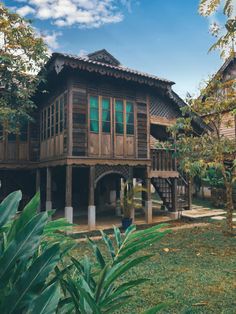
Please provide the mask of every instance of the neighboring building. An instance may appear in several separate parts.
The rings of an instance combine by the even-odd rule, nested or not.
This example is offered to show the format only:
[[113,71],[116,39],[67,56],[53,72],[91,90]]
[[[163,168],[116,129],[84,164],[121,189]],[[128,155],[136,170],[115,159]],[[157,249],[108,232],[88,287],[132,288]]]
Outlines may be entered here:
[[[33,195],[40,185],[41,191],[41,208],[48,210],[52,208],[65,209],[65,215],[69,221],[73,221],[73,215],[80,213],[88,214],[90,228],[94,227],[96,217],[108,200],[114,203],[120,196],[120,178],[127,180],[133,178],[141,179],[147,190],[144,197],[147,223],[152,221],[152,209],[150,191],[150,184],[154,185],[168,210],[174,213],[180,209],[189,207],[186,201],[186,182],[179,175],[176,161],[172,153],[154,148],[155,139],[164,140],[170,138],[167,129],[181,114],[180,108],[186,104],[172,91],[173,82],[151,75],[127,68],[105,50],[101,50],[84,57],[79,57],[55,52],[46,65],[46,83],[41,85],[35,99],[38,108],[35,114],[35,123],[24,127],[19,136],[9,134],[0,141],[0,176],[2,183],[1,198],[17,188],[21,189],[26,200]],[[197,120],[194,124],[195,133],[202,133],[202,124]],[[0,130],[0,135],[5,135],[3,126]]]
[[[236,53],[235,53],[229,57],[218,71],[215,76],[220,76],[222,80],[224,88],[223,92],[226,98],[228,94],[236,93]],[[231,112],[227,111],[223,113],[222,122],[220,129],[220,133],[225,136],[231,139],[236,139],[236,116],[231,114]],[[235,103],[235,107],[236,109],[236,105]]]

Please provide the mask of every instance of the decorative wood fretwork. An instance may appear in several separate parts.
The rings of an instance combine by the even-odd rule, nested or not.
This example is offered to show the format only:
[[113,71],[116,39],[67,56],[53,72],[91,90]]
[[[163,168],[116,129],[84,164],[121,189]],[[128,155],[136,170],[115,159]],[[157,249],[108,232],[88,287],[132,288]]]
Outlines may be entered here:
[[130,167],[128,166],[114,165],[116,166],[102,165],[96,165],[95,168],[95,186],[101,178],[108,174],[113,174],[111,173],[117,174],[126,179],[128,179],[130,175]]

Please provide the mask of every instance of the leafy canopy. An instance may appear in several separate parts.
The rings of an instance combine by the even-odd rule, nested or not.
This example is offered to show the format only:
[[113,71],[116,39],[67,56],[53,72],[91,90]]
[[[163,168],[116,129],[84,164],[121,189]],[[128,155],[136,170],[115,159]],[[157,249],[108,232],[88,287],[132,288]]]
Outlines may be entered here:
[[42,79],[41,75],[36,75],[39,70],[44,65],[47,58],[47,48],[42,39],[36,35],[34,28],[30,24],[30,22],[22,18],[17,14],[11,12],[0,2],[0,124],[4,123],[6,131],[16,133],[19,129],[19,125],[31,119],[30,113],[35,106],[32,100],[32,98],[39,83]]
[[226,57],[228,53],[233,52],[235,47],[236,25],[236,4],[235,0],[200,0],[199,9],[199,13],[203,16],[209,16],[214,14],[223,8],[223,12],[222,12],[226,19],[225,25],[224,25],[223,29],[215,22],[211,25],[210,30],[213,36],[218,38],[216,42],[210,49],[210,50],[220,49],[222,57]]

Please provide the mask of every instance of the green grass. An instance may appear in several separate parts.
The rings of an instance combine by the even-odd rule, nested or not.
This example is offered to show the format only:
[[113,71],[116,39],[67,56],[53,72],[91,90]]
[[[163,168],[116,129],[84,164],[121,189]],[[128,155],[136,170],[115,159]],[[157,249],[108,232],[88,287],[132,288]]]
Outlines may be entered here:
[[[188,229],[184,230],[174,231],[159,242],[144,250],[141,254],[151,253],[155,255],[148,262],[133,269],[128,275],[133,278],[140,277],[150,278],[149,282],[138,287],[133,290],[133,297],[129,304],[122,308],[118,313],[138,314],[151,307],[159,303],[166,303],[166,308],[161,313],[186,313],[215,313],[236,314],[236,239],[226,237],[223,235],[218,223],[214,223],[209,227]],[[80,243],[76,255],[89,254],[88,247],[86,243]]]
[[[205,199],[197,198],[193,198],[193,205],[197,205],[209,208],[210,209],[217,209],[217,207],[213,205],[211,199]],[[221,209],[223,208],[221,205]]]

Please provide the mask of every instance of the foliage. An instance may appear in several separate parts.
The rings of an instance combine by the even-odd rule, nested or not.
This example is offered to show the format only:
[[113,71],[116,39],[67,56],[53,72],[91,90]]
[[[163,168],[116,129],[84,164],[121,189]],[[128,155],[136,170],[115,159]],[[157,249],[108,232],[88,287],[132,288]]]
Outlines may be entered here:
[[209,16],[215,14],[222,5],[223,9],[223,13],[226,18],[226,21],[223,32],[222,34],[220,27],[216,22],[211,25],[210,31],[214,36],[218,38],[217,42],[209,50],[221,49],[221,56],[225,58],[227,50],[234,52],[235,41],[236,31],[236,20],[235,13],[236,7],[235,0],[200,0],[199,9],[199,13],[204,16]]
[[122,202],[123,214],[124,218],[131,218],[132,214],[132,210],[133,212],[135,210],[134,199],[134,198],[136,194],[145,191],[143,192],[147,191],[139,185],[137,183],[134,187],[132,180],[127,180],[123,186],[123,197]]
[[0,124],[4,124],[4,127],[7,132],[19,133],[21,125],[31,120],[30,114],[35,106],[32,100],[32,98],[38,85],[42,79],[42,75],[35,75],[44,64],[47,59],[47,47],[43,42],[42,38],[36,36],[35,31],[28,21],[22,18],[17,14],[11,12],[0,2],[0,96]]
[[[96,259],[96,264],[86,256],[80,261],[72,256],[71,261],[74,269],[70,268],[61,281],[61,287],[65,294],[65,299],[62,305],[66,309],[66,313],[79,313],[83,314],[96,313],[112,313],[129,302],[132,295],[128,292],[133,288],[143,283],[147,282],[148,278],[139,278],[127,281],[125,276],[136,266],[142,264],[154,255],[148,254],[141,256],[137,256],[136,253],[156,242],[164,236],[169,231],[159,231],[164,225],[160,225],[141,231],[135,232],[135,226],[129,227],[123,237],[118,228],[114,227],[114,233],[115,243],[113,243],[110,237],[101,231],[102,239],[106,249],[106,254],[104,254],[97,244],[93,240],[89,239],[88,240],[94,252]],[[145,313],[155,313],[164,306],[159,305]]]
[[217,169],[211,168],[209,168],[206,172],[206,176],[202,179],[205,183],[209,184],[210,187],[217,188],[224,188],[224,181],[221,172],[220,173]]
[[[226,129],[232,126],[231,121],[225,124],[223,120],[225,112],[234,119],[234,111],[236,99],[236,94],[228,89],[227,96],[225,94],[225,85],[221,78],[216,75],[208,84],[205,88],[201,90],[201,97],[194,99],[189,99],[189,106],[185,110],[188,114],[187,118],[182,118],[178,119],[176,124],[170,129],[176,139],[177,151],[180,167],[192,177],[197,176],[204,177],[209,168],[214,168],[222,176],[227,193],[227,229],[230,234],[232,231],[232,214],[233,210],[232,187],[236,177],[235,161],[234,160],[236,152],[235,140],[227,137],[221,134],[221,128],[223,124]],[[194,136],[192,127],[191,125],[194,115],[198,115],[204,117],[204,121],[206,125],[206,132],[200,136]]]
[[58,223],[63,230],[65,225],[61,222],[48,222],[48,212],[37,213],[37,209],[39,204],[39,194],[36,194],[34,198],[29,202],[20,214],[16,215],[22,196],[21,192],[17,191],[10,194],[0,205],[0,311],[2,314],[17,313],[42,313],[44,314],[55,313],[60,297],[60,292],[59,287],[56,281],[49,283],[48,278],[58,263],[63,253],[57,240],[52,234],[52,229],[58,230]]

